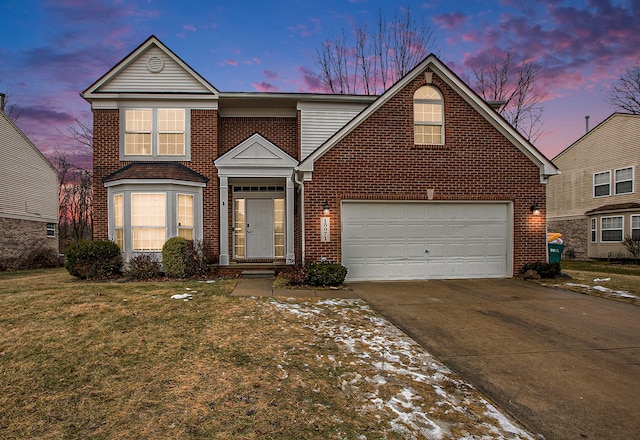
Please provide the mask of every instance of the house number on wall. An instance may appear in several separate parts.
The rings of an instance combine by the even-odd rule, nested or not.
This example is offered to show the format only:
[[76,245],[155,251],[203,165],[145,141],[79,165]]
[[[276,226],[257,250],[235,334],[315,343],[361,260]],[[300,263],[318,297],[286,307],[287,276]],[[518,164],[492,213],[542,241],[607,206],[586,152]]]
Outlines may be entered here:
[[330,242],[330,218],[328,217],[321,217],[321,242]]

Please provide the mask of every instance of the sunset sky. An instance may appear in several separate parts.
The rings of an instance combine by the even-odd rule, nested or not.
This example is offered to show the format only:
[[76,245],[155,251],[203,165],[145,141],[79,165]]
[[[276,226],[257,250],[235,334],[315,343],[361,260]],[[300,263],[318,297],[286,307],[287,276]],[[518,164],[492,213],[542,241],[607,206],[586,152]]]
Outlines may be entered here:
[[435,33],[436,41],[433,52],[460,76],[466,78],[470,62],[498,50],[509,50],[527,60],[541,62],[542,70],[538,85],[545,94],[543,105],[544,133],[535,144],[550,159],[585,133],[585,115],[590,115],[591,128],[615,111],[606,101],[607,91],[621,71],[640,63],[640,0],[617,1],[607,0],[572,1],[564,0],[529,1],[511,0],[491,1],[331,0],[315,1],[297,0],[275,1],[157,0],[4,0],[0,5],[0,92],[8,93],[10,102],[23,110],[17,124],[46,155],[56,150],[69,150],[72,145],[65,136],[74,120],[90,121],[90,106],[78,95],[147,38],[153,34],[219,90],[227,92],[257,91],[320,92],[311,74],[315,70],[314,55],[326,40],[353,29],[356,24],[372,24],[380,9],[390,20],[398,8],[409,6],[415,17],[424,17]]

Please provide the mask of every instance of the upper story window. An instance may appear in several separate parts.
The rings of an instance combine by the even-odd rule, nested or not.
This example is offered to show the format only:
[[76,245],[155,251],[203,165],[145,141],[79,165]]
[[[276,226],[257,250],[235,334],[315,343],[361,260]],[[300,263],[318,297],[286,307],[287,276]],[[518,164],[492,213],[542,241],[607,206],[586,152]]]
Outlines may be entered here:
[[124,114],[124,129],[122,153],[123,159],[134,160],[156,158],[174,160],[178,159],[189,160],[188,129],[188,123],[187,112],[183,109],[125,109]]
[[605,171],[607,172],[595,173],[593,177],[594,191],[593,193],[595,197],[609,196],[611,193],[611,181],[611,175],[610,171]]
[[443,98],[439,90],[432,86],[427,85],[419,88],[414,94],[414,98],[413,102],[414,108],[414,141],[415,145],[444,145],[444,107]]
[[616,169],[614,173],[615,177],[615,195],[633,193],[634,187],[633,183],[634,167],[625,167],[627,168]]

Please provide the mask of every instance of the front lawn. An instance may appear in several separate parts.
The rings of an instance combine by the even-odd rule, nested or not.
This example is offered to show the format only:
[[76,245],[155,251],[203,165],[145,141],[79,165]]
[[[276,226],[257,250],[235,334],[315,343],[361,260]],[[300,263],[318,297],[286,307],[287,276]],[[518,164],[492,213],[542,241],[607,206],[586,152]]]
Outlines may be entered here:
[[625,265],[603,261],[561,261],[561,267],[563,272],[573,277],[567,280],[561,280],[558,286],[580,292],[615,299],[640,305],[640,265]]
[[0,439],[100,438],[105,439],[193,439],[293,439],[516,438],[531,438],[485,400],[477,390],[467,384],[359,300],[293,300],[229,297],[235,280],[131,283],[77,281],[63,269],[0,274]]

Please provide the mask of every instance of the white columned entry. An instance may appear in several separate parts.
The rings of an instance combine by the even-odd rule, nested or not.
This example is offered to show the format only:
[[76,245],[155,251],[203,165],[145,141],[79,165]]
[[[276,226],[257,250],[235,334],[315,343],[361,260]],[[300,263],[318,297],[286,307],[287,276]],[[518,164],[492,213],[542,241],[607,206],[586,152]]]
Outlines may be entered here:
[[229,265],[229,244],[228,240],[229,236],[229,227],[228,223],[229,219],[228,194],[229,196],[228,187],[228,176],[219,176],[219,218],[220,240],[220,246],[219,265]]
[[291,265],[295,264],[294,237],[294,199],[295,195],[293,177],[289,176],[286,180],[286,192],[285,196],[286,206],[286,243],[285,260],[287,265]]

